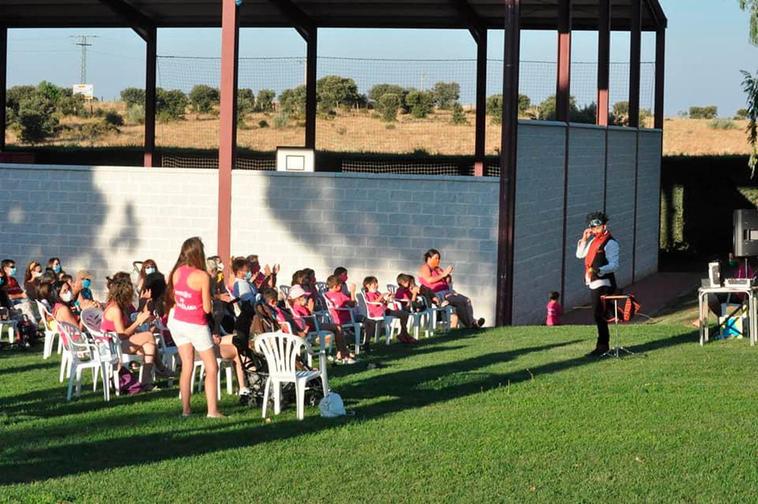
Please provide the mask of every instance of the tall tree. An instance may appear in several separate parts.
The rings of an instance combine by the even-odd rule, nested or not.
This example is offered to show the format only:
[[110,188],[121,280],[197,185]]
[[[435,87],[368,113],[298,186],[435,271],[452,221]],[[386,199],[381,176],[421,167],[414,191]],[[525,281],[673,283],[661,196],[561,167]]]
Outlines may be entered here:
[[[754,75],[742,69],[743,78],[743,89],[747,95],[747,114],[749,122],[747,128],[748,141],[752,148],[749,163],[752,175],[755,176],[755,169],[758,164],[758,74]],[[749,36],[750,42],[754,45],[758,46],[758,0],[739,0],[740,8],[750,13]]]
[[748,11],[750,15],[749,34],[749,38],[751,43],[758,46],[758,0],[739,0],[740,8],[745,11]]

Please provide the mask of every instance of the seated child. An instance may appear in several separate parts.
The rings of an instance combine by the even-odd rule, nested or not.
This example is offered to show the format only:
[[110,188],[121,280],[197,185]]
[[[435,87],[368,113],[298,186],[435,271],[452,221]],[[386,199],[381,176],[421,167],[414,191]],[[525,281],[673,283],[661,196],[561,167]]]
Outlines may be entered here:
[[546,326],[554,326],[561,325],[560,320],[562,313],[562,308],[559,302],[560,296],[558,292],[554,291],[549,294],[549,300],[546,306],[547,313],[546,320]]
[[250,282],[252,275],[250,270],[248,261],[242,257],[236,257],[232,263],[232,270],[235,276],[234,283],[232,289],[232,296],[243,302],[255,303],[258,297],[258,292]]
[[366,336],[366,347],[368,348],[369,343],[376,333],[376,327],[380,320],[372,320],[386,315],[395,317],[401,320],[401,330],[397,340],[405,344],[415,344],[419,342],[416,339],[410,336],[407,331],[407,324],[409,317],[409,311],[392,309],[388,305],[392,295],[379,293],[379,285],[377,277],[369,276],[364,279],[363,284],[365,291],[365,296],[367,303],[367,312],[369,317],[363,320]]
[[5,292],[13,304],[27,298],[22,288],[16,278],[17,270],[15,261],[11,259],[4,259],[1,264],[2,269],[5,274],[5,284],[4,286]]
[[414,276],[400,273],[397,277],[398,288],[395,295],[395,300],[401,302],[404,310],[411,312],[417,312],[422,311],[426,308],[431,307],[433,303],[438,305],[440,300],[434,295],[432,291],[422,292],[422,288],[417,285]]
[[351,361],[355,354],[347,353],[347,347],[344,340],[344,331],[341,326],[344,324],[349,324],[354,322],[350,310],[356,306],[356,302],[342,292],[343,283],[334,275],[328,277],[326,282],[328,290],[324,295],[331,303],[333,307],[330,311],[330,315],[336,327],[340,327],[336,334],[336,341],[338,352],[338,359],[345,358]]

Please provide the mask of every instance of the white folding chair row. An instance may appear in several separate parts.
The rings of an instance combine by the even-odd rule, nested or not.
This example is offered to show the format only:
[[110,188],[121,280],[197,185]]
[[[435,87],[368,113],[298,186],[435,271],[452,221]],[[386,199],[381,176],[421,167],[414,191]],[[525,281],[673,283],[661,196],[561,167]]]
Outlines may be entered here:
[[[333,324],[340,325],[343,329],[347,327],[352,329],[355,335],[355,353],[357,356],[360,352],[360,347],[362,339],[362,324],[355,320],[355,316],[353,308],[336,308],[327,296],[323,296],[323,299],[327,307],[329,313],[328,314]],[[333,313],[341,312],[348,313],[350,318],[350,322],[339,323],[332,314]]]
[[[221,397],[221,371],[225,370],[226,386],[227,395],[233,395],[233,372],[234,361],[223,359],[219,357],[217,359],[217,396],[220,401]],[[194,393],[195,387],[195,379],[197,375],[198,389],[199,393],[204,390],[204,381],[203,377],[205,373],[205,366],[203,362],[195,352],[191,382],[191,389]]]
[[[401,324],[400,320],[393,316],[388,315],[374,316],[370,316],[369,309],[370,306],[378,306],[385,308],[384,304],[380,302],[372,302],[368,301],[363,290],[356,293],[356,299],[361,315],[370,320],[376,321],[378,326],[380,325],[384,332],[386,344],[390,344],[395,329],[400,332],[401,328]],[[380,338],[379,327],[375,331],[375,341],[378,342]]]
[[[290,310],[292,317],[298,319],[308,319],[313,320],[316,330],[308,332],[304,339],[312,345],[314,340],[318,341],[320,351],[326,359],[326,355],[330,354],[333,347],[334,338],[334,334],[330,331],[320,329],[318,319],[313,315],[306,317],[298,317]],[[296,334],[289,322],[280,322],[279,324],[281,328],[290,334]],[[312,356],[308,353],[308,365],[312,367]],[[322,364],[326,365],[326,361]]]
[[76,326],[63,322],[58,322],[58,328],[65,348],[69,356],[68,361],[68,377],[67,400],[71,400],[75,389],[76,396],[80,396],[82,372],[87,369],[91,369],[93,374],[93,392],[96,388],[100,374],[103,382],[103,394],[106,401],[110,401],[110,389],[112,381],[114,387],[118,392],[118,375],[116,371],[118,364],[118,359],[116,355],[108,351],[103,351],[94,341],[90,341]]
[[45,336],[43,350],[43,359],[48,359],[52,354],[52,349],[55,343],[56,337],[58,342],[57,349],[57,353],[61,354],[63,350],[62,342],[57,330],[56,323],[52,315],[42,301],[35,300],[36,305],[43,324]]
[[304,418],[305,394],[308,381],[321,378],[324,394],[328,393],[328,381],[326,371],[324,350],[320,350],[320,370],[297,370],[297,359],[302,355],[303,349],[308,355],[313,353],[311,345],[301,337],[280,332],[259,334],[254,340],[255,349],[266,357],[269,372],[265,387],[262,410],[262,417],[265,418],[270,393],[273,389],[274,407],[274,413],[278,415],[281,410],[281,384],[286,383],[294,383],[296,392],[297,417],[300,421]]
[[141,355],[126,353],[122,351],[120,338],[114,333],[103,333],[100,328],[102,323],[103,311],[94,307],[83,310],[80,316],[82,323],[90,334],[97,339],[106,340],[115,336],[117,351],[120,361],[128,370],[132,363],[137,363],[139,366],[138,380],[143,383],[144,360]]

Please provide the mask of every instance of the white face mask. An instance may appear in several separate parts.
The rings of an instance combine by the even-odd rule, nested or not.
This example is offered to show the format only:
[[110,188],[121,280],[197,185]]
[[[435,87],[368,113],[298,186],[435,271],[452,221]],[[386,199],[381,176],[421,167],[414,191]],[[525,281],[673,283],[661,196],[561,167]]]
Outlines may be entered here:
[[34,271],[33,270],[31,275],[33,280],[34,279],[39,278],[42,274],[41,272]]
[[223,272],[224,268],[224,267],[223,263],[218,263],[217,268],[218,271]]
[[155,268],[149,267],[145,269],[145,274],[148,275],[152,274],[156,272]]
[[66,303],[70,302],[73,298],[73,295],[71,291],[66,291],[68,292],[61,293],[60,297],[62,301],[66,302]]

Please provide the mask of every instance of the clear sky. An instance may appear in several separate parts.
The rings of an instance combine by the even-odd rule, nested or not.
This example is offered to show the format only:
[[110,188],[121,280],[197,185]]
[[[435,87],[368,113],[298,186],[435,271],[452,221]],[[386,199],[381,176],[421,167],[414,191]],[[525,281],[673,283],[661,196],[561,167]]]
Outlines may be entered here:
[[[729,116],[744,105],[745,99],[740,87],[740,68],[758,73],[758,48],[748,44],[748,15],[738,9],[738,0],[660,0],[669,20],[667,37],[666,114],[672,115],[693,105],[717,105],[722,116]],[[9,85],[36,83],[44,79],[66,87],[79,82],[80,52],[72,35],[96,35],[88,57],[88,81],[95,85],[96,96],[111,100],[126,86],[144,87],[144,42],[130,30],[9,30]],[[461,30],[331,30],[319,31],[319,56],[366,58],[475,59],[475,46],[468,32]],[[241,34],[240,57],[304,57],[306,45],[293,29],[244,29]],[[219,57],[220,53],[220,29],[160,29],[158,51],[163,56]],[[193,83],[217,79],[214,63],[178,61],[159,64],[159,84],[165,87],[184,87]],[[553,32],[524,32],[522,40],[522,61],[555,61],[556,37]],[[532,94],[546,93],[554,87],[554,75],[549,66],[533,64],[522,71],[522,90],[526,85]],[[575,33],[572,59],[585,62],[596,61],[596,34]],[[371,68],[353,69],[361,87],[383,79],[385,72],[402,69],[406,64],[397,64],[393,67],[360,63]],[[613,34],[611,60],[620,62],[628,61],[628,35]],[[434,66],[449,70],[450,80],[473,79],[469,73],[470,63],[451,62]],[[502,31],[490,34],[490,58],[502,58]],[[654,61],[654,37],[647,33],[643,38],[643,60]],[[592,78],[576,70],[575,89],[591,90]],[[291,71],[296,61],[286,71],[295,82],[302,80],[300,70]],[[439,79],[422,73],[417,78],[421,84]],[[624,74],[614,72],[611,85],[618,81],[623,86]],[[361,71],[372,73],[361,84]],[[652,105],[651,100],[643,97],[643,107]],[[494,91],[500,83],[490,84]]]

